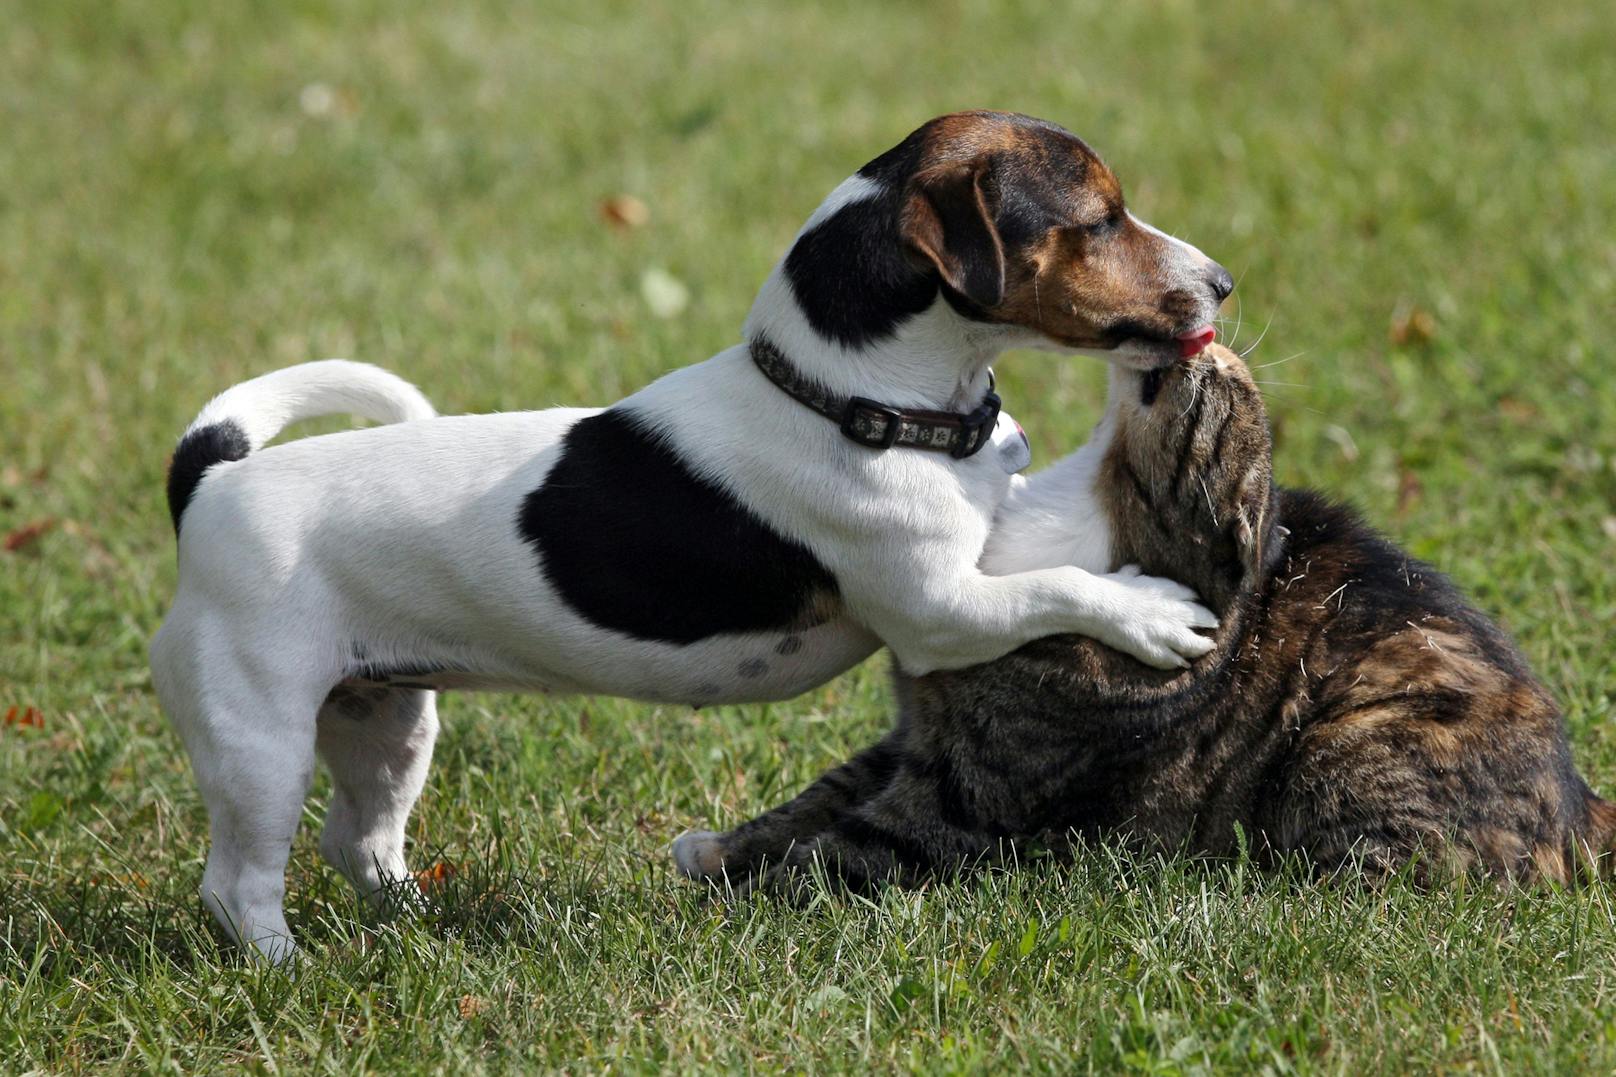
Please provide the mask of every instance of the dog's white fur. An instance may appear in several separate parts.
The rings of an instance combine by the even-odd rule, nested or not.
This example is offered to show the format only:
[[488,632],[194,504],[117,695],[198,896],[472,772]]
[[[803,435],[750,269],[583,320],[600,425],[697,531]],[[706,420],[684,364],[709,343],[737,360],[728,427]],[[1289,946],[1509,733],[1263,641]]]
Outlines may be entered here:
[[[333,360],[282,370],[234,387],[206,406],[191,429],[234,419],[256,450],[290,421],[333,411],[352,412],[389,425],[286,443],[207,470],[183,515],[177,598],[151,649],[155,686],[191,757],[212,824],[212,846],[203,880],[204,900],[229,933],[277,961],[295,950],[282,911],[285,863],[318,752],[333,773],[333,798],[319,848],[364,893],[376,895],[389,879],[407,879],[403,827],[424,780],[437,728],[433,692],[419,688],[341,685],[356,639],[375,663],[460,671],[432,678],[435,686],[601,693],[686,703],[790,698],[848,668],[884,643],[911,674],[989,661],[1034,638],[1070,631],[1090,635],[1159,667],[1180,664],[1210,647],[1193,629],[1215,623],[1185,587],[1127,572],[1104,576],[1110,549],[1102,527],[1071,518],[1069,496],[1094,462],[1080,453],[1032,480],[1010,478],[991,451],[959,461],[935,452],[867,450],[769,383],[740,344],[655,382],[624,401],[651,418],[688,469],[727,491],[765,523],[809,550],[838,580],[845,614],[800,634],[804,646],[754,680],[736,677],[735,655],[777,643],[776,635],[717,637],[683,646],[631,638],[588,622],[556,594],[514,526],[525,495],[543,483],[568,429],[596,408],[437,418],[416,389],[376,368]],[[745,326],[748,340],[764,334],[805,372],[833,390],[903,406],[958,409],[981,399],[989,362],[1006,347],[1045,343],[1027,331],[966,320],[940,299],[885,340],[856,351],[832,345],[809,326],[778,266],[764,286]],[[839,186],[808,224],[870,193],[870,181],[856,177]],[[1028,521],[1000,529],[1006,540],[987,547],[996,513]],[[1065,546],[1052,562],[1048,537],[1058,531]]]

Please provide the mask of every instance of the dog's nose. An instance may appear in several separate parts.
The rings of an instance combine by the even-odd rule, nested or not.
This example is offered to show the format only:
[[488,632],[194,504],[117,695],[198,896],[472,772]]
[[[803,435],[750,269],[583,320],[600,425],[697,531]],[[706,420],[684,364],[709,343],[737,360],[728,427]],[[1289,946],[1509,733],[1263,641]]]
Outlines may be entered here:
[[1230,273],[1220,265],[1213,263],[1210,268],[1207,281],[1216,301],[1220,303],[1234,291],[1235,283]]

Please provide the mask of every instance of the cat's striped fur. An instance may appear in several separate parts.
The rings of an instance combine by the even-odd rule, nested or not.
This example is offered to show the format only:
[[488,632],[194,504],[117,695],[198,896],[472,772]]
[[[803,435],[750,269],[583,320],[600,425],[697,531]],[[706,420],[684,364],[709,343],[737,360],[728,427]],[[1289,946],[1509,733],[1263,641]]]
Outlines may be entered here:
[[1277,489],[1271,482],[1271,438],[1259,391],[1243,363],[1224,348],[1167,371],[1115,379],[1113,438],[1096,481],[1112,525],[1114,562],[1188,582],[1222,617],[1215,650],[1185,671],[1155,671],[1085,638],[1051,637],[989,664],[898,681],[901,711],[894,731],[784,806],[682,850],[686,872],[746,885],[766,866],[775,882],[816,857],[843,883],[913,882],[986,862],[1031,840],[1044,845],[1063,835],[1108,836],[1213,854],[1233,852],[1239,827],[1262,855],[1297,851],[1327,872],[1351,865],[1379,875],[1414,860],[1419,872],[1473,869],[1508,878],[1566,880],[1612,845],[1616,808],[1592,794],[1573,767],[1560,711],[1504,633],[1468,603],[1448,580],[1373,533],[1355,514],[1312,493]]

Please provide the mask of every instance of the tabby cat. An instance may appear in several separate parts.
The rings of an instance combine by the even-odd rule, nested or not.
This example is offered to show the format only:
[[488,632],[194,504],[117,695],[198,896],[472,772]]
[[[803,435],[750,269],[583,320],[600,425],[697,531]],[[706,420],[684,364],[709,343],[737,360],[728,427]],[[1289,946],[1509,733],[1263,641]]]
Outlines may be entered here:
[[1110,836],[1213,855],[1234,853],[1241,835],[1263,857],[1299,852],[1321,872],[1351,867],[1379,876],[1411,863],[1421,876],[1470,868],[1514,880],[1567,880],[1613,845],[1616,806],[1594,796],[1572,766],[1562,714],[1504,633],[1466,602],[1450,581],[1377,536],[1352,512],[1311,493],[1272,485],[1270,433],[1259,390],[1240,358],[1218,346],[1163,372],[1113,371],[1108,411],[1090,444],[1067,461],[1066,499],[1046,493],[1000,520],[984,563],[1026,568],[1030,549],[1054,550],[1052,518],[1104,520],[1107,568],[1127,564],[1192,585],[1221,618],[1214,651],[1184,671],[1155,671],[1083,637],[1041,639],[991,664],[897,680],[901,709],[895,730],[791,801],[727,833],[691,832],[675,842],[675,861],[688,876],[745,886],[798,879],[791,870],[817,858],[837,881],[856,889],[887,881],[909,884],[992,860],[1029,843]]

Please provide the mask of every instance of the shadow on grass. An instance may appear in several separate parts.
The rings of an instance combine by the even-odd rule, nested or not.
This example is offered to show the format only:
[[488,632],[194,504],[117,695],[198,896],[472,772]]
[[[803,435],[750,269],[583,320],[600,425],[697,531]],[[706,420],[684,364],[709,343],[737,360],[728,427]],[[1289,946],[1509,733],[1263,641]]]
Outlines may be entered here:
[[[0,876],[0,957],[47,980],[60,979],[90,965],[133,972],[161,963],[178,972],[249,963],[246,955],[229,940],[200,902],[192,873],[180,872],[155,880],[138,873],[75,873],[58,862]],[[312,866],[289,877],[287,916],[308,956],[372,950],[389,932],[410,929],[482,951],[535,945],[543,936],[546,924],[559,917],[597,919],[606,900],[604,882],[588,876],[549,880],[519,867],[496,849],[485,849],[424,888],[414,879],[393,881],[377,905],[363,899],[335,872]]]
[[[1257,905],[1325,894],[1338,911],[1367,910],[1415,891],[1433,893],[1412,865],[1390,877],[1362,878],[1339,872],[1322,879],[1307,861],[1292,856],[1273,863],[1243,853],[1223,858],[1133,850],[1119,844],[1087,842],[1055,854],[1025,854],[907,890],[883,887],[866,894],[850,893],[831,883],[817,867],[804,878],[805,889],[787,902],[758,891],[742,896],[714,887],[704,891],[660,872],[636,881],[606,879],[604,870],[575,862],[547,871],[524,849],[516,852],[494,845],[457,858],[458,867],[438,874],[423,890],[413,878],[392,883],[379,907],[361,899],[337,873],[310,865],[289,879],[287,914],[305,954],[318,964],[368,980],[394,954],[433,939],[456,944],[439,952],[496,955],[510,951],[555,952],[563,936],[566,951],[586,957],[603,939],[602,926],[628,915],[640,915],[655,934],[686,921],[711,925],[714,913],[733,930],[746,931],[759,915],[803,924],[879,920],[913,904],[994,910],[1060,894],[1096,914],[1120,902],[1141,911],[1173,908],[1185,894],[1213,893]],[[142,876],[74,875],[54,864],[0,878],[0,908],[7,910],[0,932],[0,956],[46,981],[66,982],[88,967],[137,973],[160,964],[179,974],[249,964],[247,956],[227,940],[201,905],[188,871],[150,882]],[[1510,887],[1477,880],[1456,880],[1433,888],[1491,902],[1510,901]]]

